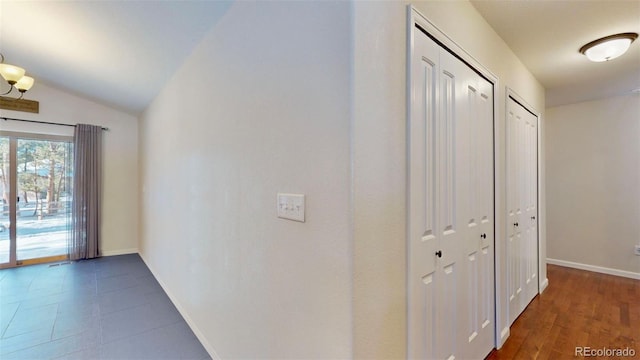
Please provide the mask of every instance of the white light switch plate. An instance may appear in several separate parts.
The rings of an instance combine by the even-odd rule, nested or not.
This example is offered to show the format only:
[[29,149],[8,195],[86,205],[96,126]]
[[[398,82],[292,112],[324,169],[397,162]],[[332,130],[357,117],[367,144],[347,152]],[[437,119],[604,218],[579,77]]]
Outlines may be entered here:
[[301,222],[305,222],[305,195],[301,194],[297,194],[277,193],[277,216],[280,218],[292,220]]

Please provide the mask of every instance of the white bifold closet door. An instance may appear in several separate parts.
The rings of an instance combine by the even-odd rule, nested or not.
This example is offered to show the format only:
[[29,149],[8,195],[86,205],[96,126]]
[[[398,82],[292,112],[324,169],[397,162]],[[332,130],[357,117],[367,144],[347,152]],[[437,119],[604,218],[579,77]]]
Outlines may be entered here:
[[507,103],[507,229],[508,305],[509,320],[511,324],[521,314],[538,292],[538,273],[537,186],[537,117],[509,96]]
[[493,85],[460,60],[438,45],[416,27],[411,58],[411,94],[408,155],[409,160],[408,319],[408,354],[410,358],[431,359],[454,359],[483,358],[494,348],[494,212],[493,183]]

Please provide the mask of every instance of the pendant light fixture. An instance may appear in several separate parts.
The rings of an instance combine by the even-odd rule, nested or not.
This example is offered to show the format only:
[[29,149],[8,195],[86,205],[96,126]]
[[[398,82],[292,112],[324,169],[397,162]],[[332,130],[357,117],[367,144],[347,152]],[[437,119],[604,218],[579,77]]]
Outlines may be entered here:
[[32,87],[34,83],[33,77],[25,76],[25,70],[17,66],[12,65],[4,63],[4,56],[0,53],[0,74],[2,77],[10,86],[9,90],[1,95],[7,95],[12,92],[14,88],[20,92],[20,97],[16,100],[22,99],[24,93]]
[[638,37],[638,33],[621,33],[601,38],[591,42],[581,47],[579,51],[586,56],[590,60],[594,62],[602,62],[611,60],[624,54],[628,49],[633,41]]

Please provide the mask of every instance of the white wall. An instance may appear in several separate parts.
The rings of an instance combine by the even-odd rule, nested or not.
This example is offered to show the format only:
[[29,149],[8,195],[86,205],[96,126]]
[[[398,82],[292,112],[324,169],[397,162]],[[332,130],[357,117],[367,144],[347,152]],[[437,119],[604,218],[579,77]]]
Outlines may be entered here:
[[[138,151],[137,147],[138,125],[136,117],[123,112],[65,92],[37,81],[33,88],[26,94],[25,98],[40,102],[40,114],[35,114],[4,110],[0,110],[0,116],[43,121],[66,124],[86,123],[108,127],[109,131],[103,133],[104,148],[103,153],[103,189],[104,193],[101,238],[102,242],[100,247],[102,255],[111,255],[137,252],[138,244]],[[0,120],[0,130],[73,136],[73,127],[35,124]]]
[[[404,358],[406,354],[406,132],[406,2],[302,3],[266,3],[238,2],[231,7],[142,116],[140,133],[142,205],[141,226],[141,254],[211,353],[221,357]],[[505,94],[507,85],[539,111],[544,111],[544,89],[468,2],[421,2],[416,5],[432,21],[501,79],[495,94],[498,98],[497,147],[498,218],[505,216]],[[309,220],[304,225],[275,218],[275,194],[279,191],[307,193]],[[545,251],[545,199],[542,195],[540,229],[543,258]],[[504,270],[504,245],[498,244],[500,267]],[[507,319],[504,306],[500,314],[500,330],[505,328]],[[505,242],[505,229],[501,225],[496,233],[498,241]],[[497,271],[502,285],[506,285],[505,271]],[[501,287],[498,296],[506,301],[506,288]],[[539,190],[545,193],[544,172]],[[546,269],[541,267],[541,278],[546,279]]]
[[640,257],[633,255],[633,247],[640,242],[640,95],[627,95],[617,97],[548,108],[546,112],[547,116],[546,141],[547,151],[548,221],[548,258],[631,272],[640,277]]
[[[140,139],[142,204],[141,227],[141,254],[210,353],[225,358],[347,358],[351,356],[352,302],[351,282],[350,115],[350,8],[347,2],[236,2],[203,40],[141,117]],[[307,201],[307,222],[299,223],[276,218],[276,192],[304,193]]]
[[[406,200],[406,70],[407,2],[354,2],[354,113],[353,117],[354,263],[354,354],[356,358],[406,358]],[[498,99],[497,141],[498,201],[496,211],[497,219],[505,216],[505,99],[506,86],[510,87],[538,111],[544,112],[544,89],[471,5],[467,1],[441,2],[413,2],[423,14],[500,79],[496,95]],[[498,276],[503,286],[497,295],[506,302],[506,265],[504,261],[505,227],[499,226],[496,233],[498,255],[501,260]],[[540,238],[543,255],[545,251],[545,205],[543,196],[540,205]],[[507,319],[504,306],[500,314],[500,330],[505,329]],[[546,270],[543,265],[540,276],[546,279]],[[541,194],[546,190],[542,175]],[[543,147],[541,160],[545,161]],[[544,128],[544,117],[540,127]]]

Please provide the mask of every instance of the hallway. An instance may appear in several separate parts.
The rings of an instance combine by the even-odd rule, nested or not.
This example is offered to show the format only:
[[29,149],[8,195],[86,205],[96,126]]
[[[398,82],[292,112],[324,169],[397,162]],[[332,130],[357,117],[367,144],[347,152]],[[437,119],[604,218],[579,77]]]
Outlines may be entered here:
[[[552,265],[547,265],[549,285],[541,295],[536,296],[524,312],[511,327],[510,337],[500,351],[495,351],[486,359],[576,359],[576,347],[596,349],[633,349],[636,354],[629,359],[640,359],[640,280],[625,278]],[[621,358],[613,356],[611,360]]]

